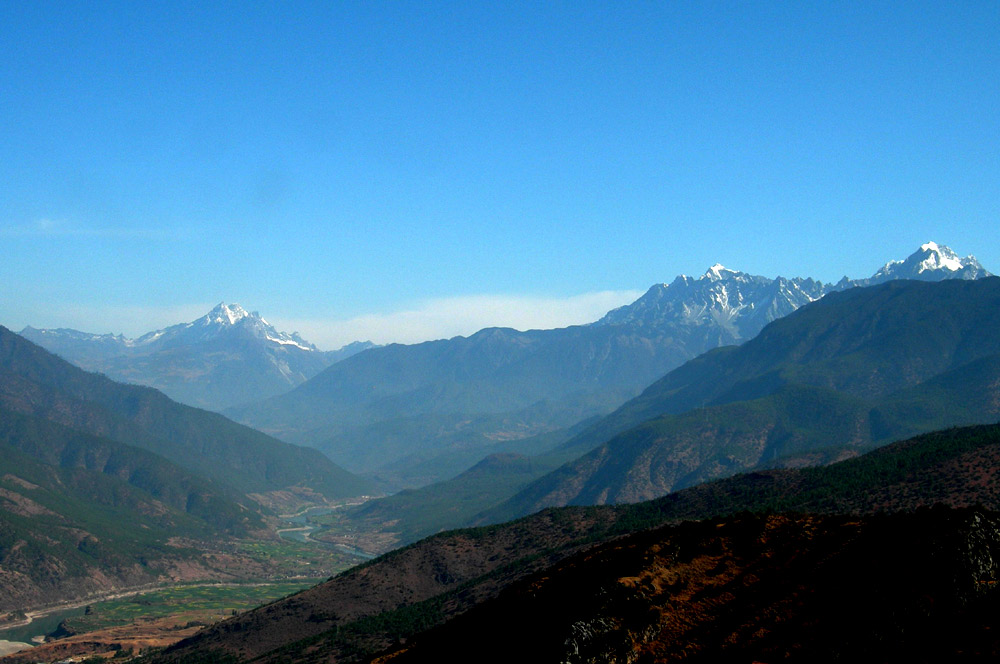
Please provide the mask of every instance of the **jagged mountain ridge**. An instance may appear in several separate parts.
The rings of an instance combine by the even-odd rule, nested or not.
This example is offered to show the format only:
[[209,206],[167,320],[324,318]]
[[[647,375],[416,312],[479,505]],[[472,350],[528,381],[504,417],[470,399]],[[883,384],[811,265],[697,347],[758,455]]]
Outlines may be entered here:
[[651,498],[705,480],[746,470],[790,456],[804,463],[818,463],[919,432],[947,426],[995,421],[1000,415],[1000,279],[932,283],[906,280],[835,293],[773,323],[747,344],[712,351],[672,371],[622,407],[564,445],[585,454],[529,485],[505,504],[485,516],[485,521],[504,520],[551,505],[627,502]]
[[[455,475],[468,467],[470,450],[483,449],[483,454],[507,451],[495,447],[497,441],[525,438],[569,426],[588,417],[606,414],[664,374],[704,352],[720,346],[741,343],[755,336],[766,324],[828,294],[868,282],[845,280],[833,285],[810,279],[766,278],[715,266],[698,279],[680,276],[670,284],[655,285],[634,303],[615,309],[593,324],[550,330],[486,329],[469,336],[405,346],[396,344],[359,355],[331,367],[290,392],[261,403],[226,411],[231,417],[282,438],[317,447],[353,471],[396,479],[395,487],[412,487]],[[988,274],[974,258],[957,259],[948,247],[927,243],[907,260],[887,263],[876,275],[904,275],[900,266],[925,265],[924,279],[965,279]],[[439,465],[438,477],[423,471],[418,478],[411,469]]]
[[113,379],[155,387],[174,399],[190,405],[216,410],[282,393],[300,384],[335,362],[374,346],[369,342],[356,342],[336,351],[323,352],[299,336],[279,331],[256,312],[248,312],[239,305],[222,302],[205,315],[193,321],[150,332],[134,339],[112,334],[92,334],[64,328],[51,330],[26,327],[21,335],[87,370],[102,372]]
[[715,347],[739,343],[756,335],[765,325],[830,292],[835,287],[810,279],[778,277],[774,279],[727,269],[717,263],[698,279],[681,275],[669,284],[654,285],[635,302],[610,312],[593,325],[629,325],[644,329],[673,329],[678,334],[688,336],[691,349],[700,349],[696,354]]
[[835,284],[828,284],[809,278],[787,278],[780,276],[773,279],[726,268],[720,264],[713,265],[698,279],[680,274],[671,284],[656,284],[635,302],[611,311],[594,325],[630,324],[650,328],[702,328],[705,334],[702,352],[715,347],[740,343],[755,336],[765,325],[833,292],[883,283],[900,279],[935,281],[947,279],[976,279],[992,275],[972,255],[961,259],[951,248],[928,241],[907,258],[888,262],[868,279],[850,279],[845,277]]

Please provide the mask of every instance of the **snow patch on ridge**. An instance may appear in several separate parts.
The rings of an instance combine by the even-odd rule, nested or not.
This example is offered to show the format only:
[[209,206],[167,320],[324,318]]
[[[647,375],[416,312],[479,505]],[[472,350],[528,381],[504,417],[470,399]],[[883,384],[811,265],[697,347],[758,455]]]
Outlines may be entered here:
[[297,347],[307,351],[312,351],[316,349],[302,344],[290,338],[277,338],[269,334],[265,333],[265,339],[272,342],[283,345],[288,345]]

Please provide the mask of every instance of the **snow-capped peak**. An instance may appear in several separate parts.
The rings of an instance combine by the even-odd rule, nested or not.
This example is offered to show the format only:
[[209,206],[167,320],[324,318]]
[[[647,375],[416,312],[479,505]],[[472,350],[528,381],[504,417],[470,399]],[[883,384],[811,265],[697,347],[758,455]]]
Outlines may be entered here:
[[974,279],[990,275],[972,255],[962,258],[948,247],[932,241],[922,244],[918,250],[904,260],[896,260],[888,262],[871,279],[855,281],[855,285],[871,285],[894,279],[910,279],[933,280],[952,278]]
[[233,325],[241,319],[251,317],[251,315],[238,304],[226,305],[225,302],[221,302],[214,308],[203,318],[204,324],[224,324]]
[[922,272],[926,270],[942,269],[946,269],[954,272],[960,270],[964,267],[963,262],[952,250],[947,247],[941,247],[934,242],[927,242],[919,248],[926,256],[919,266],[918,271]]
[[716,263],[709,268],[703,276],[702,279],[720,280],[725,278],[730,275],[736,274],[736,272],[726,268],[721,263]]
[[140,338],[136,343],[148,345],[161,339],[168,340],[173,343],[199,343],[205,340],[234,336],[243,338],[252,337],[266,343],[284,347],[296,347],[308,351],[319,351],[315,346],[297,336],[278,331],[256,311],[249,312],[236,303],[228,305],[221,301],[217,306],[197,320],[148,334]]

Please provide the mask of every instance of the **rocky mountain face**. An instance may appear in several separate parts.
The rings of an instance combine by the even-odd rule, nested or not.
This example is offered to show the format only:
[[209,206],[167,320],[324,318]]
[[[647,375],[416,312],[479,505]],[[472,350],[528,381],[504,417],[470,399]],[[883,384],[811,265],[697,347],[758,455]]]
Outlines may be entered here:
[[[154,658],[155,662],[242,661],[279,662],[468,661],[470,651],[483,661],[659,661],[683,654],[698,661],[767,661],[792,657],[808,662],[863,658],[873,652],[890,661],[899,653],[919,661],[949,660],[959,647],[967,654],[995,655],[1000,547],[998,472],[1000,426],[990,425],[929,434],[827,467],[779,470],[743,475],[677,492],[659,500],[631,505],[550,509],[509,524],[441,533],[351,570],[309,590],[213,626]],[[925,509],[934,503],[960,509]],[[683,519],[712,519],[698,523],[679,523]]]
[[594,325],[631,325],[647,329],[672,330],[675,336],[686,338],[686,345],[697,355],[716,347],[741,343],[757,335],[764,326],[829,293],[902,279],[933,281],[952,279],[972,280],[992,275],[972,256],[961,258],[947,247],[929,241],[907,258],[887,263],[869,279],[843,279],[835,284],[827,284],[811,279],[779,277],[772,279],[728,269],[719,264],[712,266],[699,279],[681,275],[671,283],[654,285],[636,302],[610,312]]
[[375,349],[336,364],[290,392],[258,404],[226,411],[233,418],[293,442],[316,446],[353,471],[381,476],[392,486],[418,486],[457,474],[488,454],[513,451],[535,453],[541,450],[512,449],[508,443],[573,425],[588,417],[606,414],[662,375],[704,352],[723,345],[738,344],[756,336],[764,326],[829,293],[878,280],[904,278],[916,272],[925,280],[970,279],[989,274],[973,258],[959,259],[947,248],[929,242],[905,261],[889,263],[868,280],[824,284],[811,279],[766,278],[714,266],[698,279],[682,276],[668,284],[655,285],[636,302],[612,311],[594,324],[551,330],[486,329],[468,337]]
[[647,330],[671,331],[673,336],[685,339],[685,346],[695,355],[719,346],[738,344],[754,336],[768,323],[790,313],[803,305],[816,300],[832,290],[832,286],[810,279],[767,278],[727,269],[717,263],[698,279],[680,275],[671,283],[654,285],[637,301],[608,313],[593,325],[625,325]]
[[501,520],[551,505],[638,501],[651,498],[706,480],[769,464],[820,463],[920,432],[948,426],[996,421],[1000,414],[1000,278],[941,282],[898,281],[835,293],[771,324],[745,345],[712,351],[667,374],[637,397],[565,445],[583,451],[598,447],[531,484],[488,518]]
[[206,315],[190,323],[176,325],[132,339],[112,334],[96,335],[69,329],[38,329],[26,327],[21,335],[87,370],[101,372],[116,380],[155,387],[174,399],[190,405],[216,410],[282,393],[300,384],[335,362],[373,346],[370,342],[357,342],[337,351],[323,352],[299,336],[278,331],[256,312],[248,312],[237,304],[220,303]]

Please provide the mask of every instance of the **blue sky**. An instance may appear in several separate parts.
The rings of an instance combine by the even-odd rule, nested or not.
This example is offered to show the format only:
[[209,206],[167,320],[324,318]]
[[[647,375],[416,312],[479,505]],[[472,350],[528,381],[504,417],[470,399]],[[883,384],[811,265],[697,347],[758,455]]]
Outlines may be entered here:
[[7,2],[0,4],[0,324],[136,334],[196,317],[219,301],[237,302],[329,349],[357,338],[409,342],[470,332],[489,324],[537,328],[585,321],[680,273],[699,274],[714,262],[766,276],[860,277],[932,240],[978,257],[988,269],[1000,272],[1000,2],[815,3],[179,2]]

